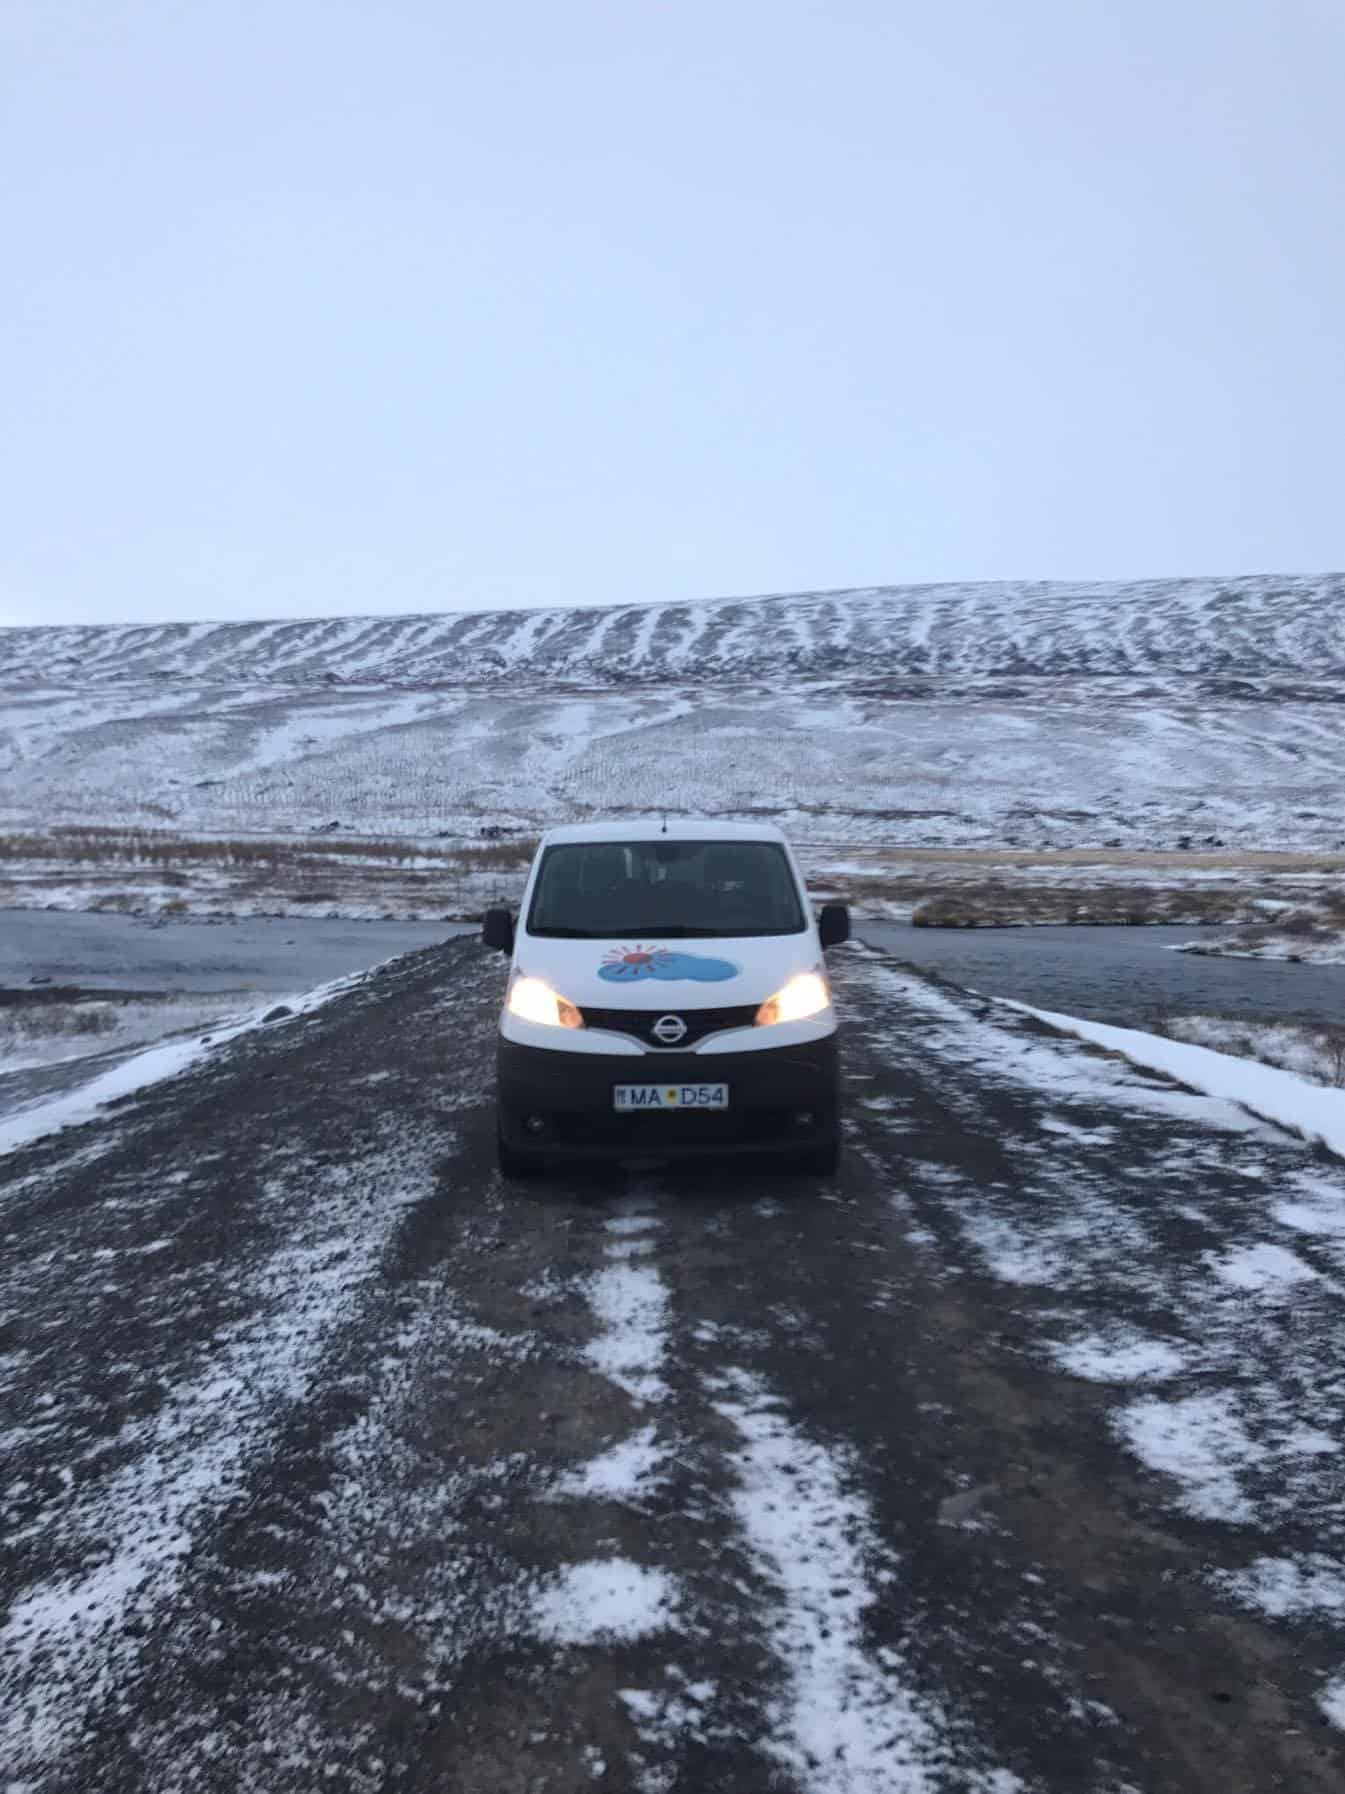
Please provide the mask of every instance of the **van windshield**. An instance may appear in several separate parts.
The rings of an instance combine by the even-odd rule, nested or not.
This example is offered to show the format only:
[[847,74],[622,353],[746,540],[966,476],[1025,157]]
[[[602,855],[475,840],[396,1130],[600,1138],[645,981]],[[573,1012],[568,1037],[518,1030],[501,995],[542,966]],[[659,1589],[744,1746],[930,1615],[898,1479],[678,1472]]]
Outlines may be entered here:
[[637,936],[652,939],[759,936],[802,932],[806,925],[793,872],[781,846],[768,841],[692,841],[659,839],[644,841],[560,843],[545,849],[526,926],[532,936],[597,939]]

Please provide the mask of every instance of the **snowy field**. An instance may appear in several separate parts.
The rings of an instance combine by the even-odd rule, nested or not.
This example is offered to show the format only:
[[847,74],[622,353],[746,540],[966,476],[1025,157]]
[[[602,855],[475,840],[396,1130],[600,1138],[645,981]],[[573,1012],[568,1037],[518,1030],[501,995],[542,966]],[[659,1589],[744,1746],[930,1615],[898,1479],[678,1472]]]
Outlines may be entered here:
[[519,829],[603,812],[772,815],[803,841],[833,848],[910,846],[1345,849],[1345,578],[1175,582],[1099,587],[896,588],[698,604],[313,622],[0,631],[0,825],[12,832],[72,825],[136,825],[218,837],[300,834],[334,823],[350,833],[474,841],[485,824]]
[[707,812],[772,816],[805,841],[886,845],[1192,847],[1339,849],[1345,844],[1345,710],[1326,695],[1285,696],[1263,686],[1256,697],[1225,700],[1201,692],[1198,682],[1166,676],[1155,682],[1044,679],[1013,691],[933,682],[920,697],[863,691],[850,681],[778,688],[691,686],[593,692],[271,688],[136,684],[8,689],[0,729],[0,823],[10,830],[65,824],[164,826],[222,836],[304,832],[335,822],[348,832],[475,839],[483,823],[521,828],[598,813]]

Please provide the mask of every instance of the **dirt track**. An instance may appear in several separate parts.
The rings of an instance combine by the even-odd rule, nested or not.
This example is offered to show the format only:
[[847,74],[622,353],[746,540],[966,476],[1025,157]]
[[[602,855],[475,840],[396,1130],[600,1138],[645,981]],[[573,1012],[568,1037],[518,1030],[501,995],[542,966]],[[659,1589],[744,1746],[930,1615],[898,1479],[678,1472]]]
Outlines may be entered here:
[[[1345,1168],[1239,1116],[855,950],[837,968],[848,1019],[850,1118],[846,1169],[832,1186],[713,1170],[506,1190],[493,1172],[488,1043],[503,967],[467,941],[407,957],[325,1008],[238,1040],[204,1068],[0,1164],[3,1592],[12,1604],[0,1631],[0,1759],[24,1793],[85,1790],[624,1790],[887,1794],[925,1790],[1327,1794],[1345,1778],[1345,1738],[1324,1711],[1345,1666],[1330,1577],[1345,1561],[1340,1441]],[[1296,1563],[1300,1600],[1269,1618],[1261,1559]]]

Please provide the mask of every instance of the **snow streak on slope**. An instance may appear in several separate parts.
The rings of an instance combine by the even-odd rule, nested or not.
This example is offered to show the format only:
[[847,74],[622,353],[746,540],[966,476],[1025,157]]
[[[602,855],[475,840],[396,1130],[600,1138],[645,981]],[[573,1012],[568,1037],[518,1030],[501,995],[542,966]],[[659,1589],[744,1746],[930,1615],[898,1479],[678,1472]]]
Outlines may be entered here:
[[1345,671],[1345,575],[1095,584],[996,584],[895,587],[653,606],[306,621],[14,629],[0,632],[0,681],[11,684],[72,680],[84,685],[171,678],[201,685],[516,683],[522,676],[545,681],[752,680],[789,672],[810,677],[1101,675],[1165,673],[1326,677]]

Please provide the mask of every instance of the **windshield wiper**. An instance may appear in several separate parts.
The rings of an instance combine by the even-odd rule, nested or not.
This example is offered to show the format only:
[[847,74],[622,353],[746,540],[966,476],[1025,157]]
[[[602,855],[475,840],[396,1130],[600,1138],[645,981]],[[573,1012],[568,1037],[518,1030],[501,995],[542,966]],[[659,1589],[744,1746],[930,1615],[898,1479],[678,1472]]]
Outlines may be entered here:
[[597,939],[610,938],[602,933],[583,928],[564,926],[533,926],[527,931],[535,937],[583,939]]

